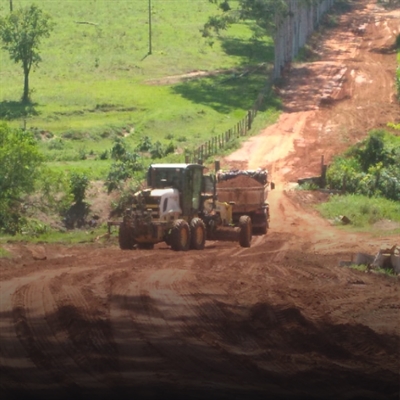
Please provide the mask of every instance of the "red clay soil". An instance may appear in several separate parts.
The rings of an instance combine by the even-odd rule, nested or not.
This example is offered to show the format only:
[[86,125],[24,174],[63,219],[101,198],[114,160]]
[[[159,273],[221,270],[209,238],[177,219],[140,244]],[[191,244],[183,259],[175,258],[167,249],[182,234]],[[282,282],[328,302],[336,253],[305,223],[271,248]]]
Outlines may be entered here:
[[[400,290],[398,278],[363,272],[339,266],[339,260],[349,260],[355,252],[376,253],[382,244],[400,244],[400,237],[377,235],[373,232],[351,233],[332,226],[311,209],[311,204],[320,200],[311,193],[290,190],[289,183],[299,178],[318,174],[321,154],[328,163],[331,157],[364,137],[369,129],[382,126],[389,121],[400,123],[400,109],[394,98],[395,54],[389,50],[399,32],[400,10],[386,11],[370,0],[358,0],[351,14],[341,16],[338,27],[330,30],[320,44],[320,62],[294,65],[281,92],[285,110],[278,122],[244,144],[243,148],[222,162],[224,168],[268,168],[277,186],[270,194],[271,225],[267,235],[253,237],[251,248],[242,248],[236,243],[207,241],[205,251],[174,252],[161,243],[153,250],[120,251],[115,233],[109,240],[74,246],[10,244],[6,246],[14,257],[0,260],[0,374],[2,399],[134,398],[139,399],[399,399],[400,337]],[[348,28],[366,23],[365,33],[360,36]]]

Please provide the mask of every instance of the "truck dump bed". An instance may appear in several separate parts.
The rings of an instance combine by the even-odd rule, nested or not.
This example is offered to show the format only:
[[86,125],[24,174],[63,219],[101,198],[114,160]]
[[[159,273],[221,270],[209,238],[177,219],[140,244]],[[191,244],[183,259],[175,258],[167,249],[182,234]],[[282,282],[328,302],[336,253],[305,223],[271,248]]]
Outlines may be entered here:
[[246,213],[253,212],[263,207],[266,197],[266,192],[267,184],[266,177],[261,179],[257,180],[249,175],[241,174],[237,174],[236,176],[230,175],[229,178],[221,179],[221,176],[217,176],[218,183],[217,184],[217,194],[218,200],[223,202],[234,203],[233,208],[233,213]]
[[257,170],[240,170],[218,171],[216,176],[217,180],[217,196],[219,201],[228,202],[233,202],[233,213],[243,213],[257,211],[264,207],[267,196],[268,178],[268,171],[264,169],[259,169]]

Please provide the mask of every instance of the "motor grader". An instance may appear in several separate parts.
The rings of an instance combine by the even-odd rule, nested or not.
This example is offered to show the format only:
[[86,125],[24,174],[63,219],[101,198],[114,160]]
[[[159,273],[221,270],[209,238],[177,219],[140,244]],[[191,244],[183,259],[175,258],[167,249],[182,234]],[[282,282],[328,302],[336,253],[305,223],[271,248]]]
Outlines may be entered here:
[[121,249],[145,248],[152,249],[156,243],[165,242],[175,251],[186,251],[190,249],[203,250],[206,240],[217,240],[238,241],[242,247],[250,247],[252,236],[252,228],[250,216],[243,215],[235,226],[232,222],[232,205],[227,203],[219,202],[216,197],[216,182],[215,175],[204,175],[204,166],[199,164],[176,163],[178,164],[151,164],[147,173],[147,187],[135,193],[130,207],[125,211],[122,222],[119,223],[119,244]]

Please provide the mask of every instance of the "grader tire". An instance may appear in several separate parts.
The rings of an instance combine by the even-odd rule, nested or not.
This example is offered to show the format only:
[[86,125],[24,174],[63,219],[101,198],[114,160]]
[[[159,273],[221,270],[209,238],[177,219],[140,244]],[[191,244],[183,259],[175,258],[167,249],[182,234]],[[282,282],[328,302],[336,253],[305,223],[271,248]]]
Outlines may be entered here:
[[199,250],[203,250],[205,246],[206,236],[206,230],[204,222],[199,218],[193,218],[190,223],[190,231],[191,235],[190,242],[190,248],[192,249]]
[[239,236],[239,242],[241,247],[250,247],[252,238],[252,227],[251,218],[248,216],[241,216],[239,220],[239,229],[240,227]]
[[173,250],[178,251],[188,251],[190,244],[190,229],[189,224],[184,220],[180,219],[175,221],[171,231],[171,246]]
[[119,226],[119,233],[118,237],[120,249],[125,250],[132,250],[134,247],[134,241],[131,228],[126,226],[123,222]]

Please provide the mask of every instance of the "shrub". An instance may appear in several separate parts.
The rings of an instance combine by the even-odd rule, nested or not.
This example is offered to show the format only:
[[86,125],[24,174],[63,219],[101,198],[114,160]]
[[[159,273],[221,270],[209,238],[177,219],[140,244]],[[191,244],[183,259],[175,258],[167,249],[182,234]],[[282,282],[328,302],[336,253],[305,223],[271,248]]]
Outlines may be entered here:
[[70,189],[70,177],[64,172],[60,172],[54,171],[48,168],[42,168],[40,177],[38,180],[37,191],[39,195],[40,209],[44,210],[47,209],[51,209],[59,213],[63,213],[70,205],[73,200],[73,196]]
[[327,171],[327,182],[329,186],[334,189],[339,189],[349,193],[354,193],[370,196],[380,196],[394,200],[400,200],[400,152],[399,139],[391,135],[384,131],[372,131],[366,140],[355,146],[351,147],[345,155],[336,158]]
[[121,189],[124,182],[133,177],[137,172],[143,178],[142,173],[144,169],[140,156],[136,153],[128,153],[124,160],[119,160],[112,164],[108,173],[105,183],[108,193],[110,193],[114,190]]
[[77,204],[83,203],[83,201],[85,198],[85,194],[86,190],[88,187],[90,182],[88,177],[84,174],[80,173],[74,173],[71,173],[70,180],[70,192],[73,196],[74,200]]
[[170,154],[175,152],[176,147],[174,143],[172,142],[170,142],[165,148],[165,155]]
[[104,150],[104,151],[100,153],[99,158],[100,160],[104,160],[108,159],[109,155],[109,151],[108,150]]
[[24,197],[35,190],[35,184],[40,174],[40,167],[44,159],[38,148],[37,143],[32,133],[27,131],[11,129],[5,124],[0,124],[0,164],[2,172],[0,175],[0,230],[13,234],[19,232],[21,224],[21,216],[23,211],[22,202]]
[[63,150],[65,146],[65,143],[63,139],[61,138],[56,138],[56,139],[49,141],[48,145],[48,149],[51,150]]
[[164,146],[158,141],[151,147],[150,151],[151,157],[152,159],[156,159],[164,157],[166,154],[166,152]]
[[140,141],[137,147],[137,150],[143,152],[149,151],[152,147],[152,145],[151,138],[147,136],[144,136]]
[[111,157],[115,160],[119,160],[123,159],[127,152],[127,147],[126,143],[123,139],[119,138],[115,138],[113,146],[111,150]]

